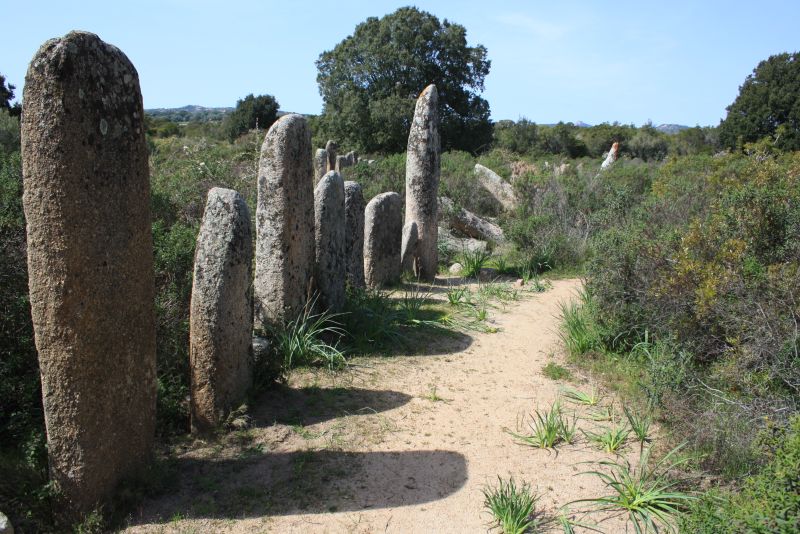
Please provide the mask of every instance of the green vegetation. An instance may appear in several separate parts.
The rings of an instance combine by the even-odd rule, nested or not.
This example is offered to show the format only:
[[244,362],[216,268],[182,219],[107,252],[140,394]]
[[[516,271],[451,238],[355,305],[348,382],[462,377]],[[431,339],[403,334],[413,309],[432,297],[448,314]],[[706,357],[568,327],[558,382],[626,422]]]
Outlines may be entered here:
[[694,497],[678,490],[678,483],[669,475],[688,460],[675,458],[680,449],[674,449],[665,455],[662,459],[650,467],[649,449],[642,454],[638,467],[632,467],[627,461],[607,462],[599,463],[609,471],[593,471],[587,472],[601,479],[610,491],[610,495],[573,502],[590,502],[603,511],[621,511],[626,513],[637,534],[662,531],[675,532],[675,521]]
[[232,142],[243,134],[253,129],[260,129],[266,131],[276,120],[279,107],[277,100],[271,95],[262,95],[256,96],[249,94],[245,98],[238,100],[234,111],[224,117],[222,128]]
[[465,28],[412,7],[405,7],[380,18],[371,17],[356,27],[354,33],[330,50],[322,53],[317,62],[318,74],[317,79],[324,104],[321,126],[326,135],[339,141],[341,146],[351,146],[362,152],[402,152],[406,147],[410,122],[418,95],[428,84],[436,84],[439,94],[442,145],[445,150],[464,150],[473,153],[488,146],[491,140],[491,128],[488,103],[479,96],[490,67],[486,49],[482,45],[467,46]]
[[505,430],[522,444],[537,448],[552,448],[561,443],[573,443],[576,433],[576,417],[569,418],[564,414],[559,402],[554,402],[547,411],[535,410],[528,421],[529,433],[522,434]]
[[719,133],[721,142],[727,147],[733,149],[742,147],[744,143],[753,143],[766,138],[777,148],[783,150],[800,150],[800,68],[800,53],[774,55],[761,62],[745,80],[736,99],[727,109],[728,113],[726,119],[720,123]]
[[536,514],[536,505],[538,497],[526,482],[518,486],[512,477],[506,481],[498,477],[498,484],[494,487],[486,487],[482,490],[484,495],[484,506],[491,514],[498,527],[503,534],[523,534],[527,532],[535,532],[538,528],[540,522]]
[[570,371],[566,368],[553,362],[549,362],[542,368],[542,373],[548,378],[552,380],[567,380],[571,379],[572,375]]

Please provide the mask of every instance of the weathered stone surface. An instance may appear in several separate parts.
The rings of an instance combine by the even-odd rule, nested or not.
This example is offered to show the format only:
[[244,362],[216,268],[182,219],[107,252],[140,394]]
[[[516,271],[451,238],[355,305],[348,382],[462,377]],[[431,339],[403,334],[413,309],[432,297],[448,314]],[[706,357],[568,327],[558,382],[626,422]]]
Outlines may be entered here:
[[326,149],[316,149],[314,157],[314,185],[316,185],[319,181],[327,172],[328,159]]
[[343,309],[345,302],[345,197],[344,183],[337,171],[331,171],[322,178],[314,191],[315,203],[315,249],[316,253],[315,276],[319,297],[318,303],[322,309],[337,313]]
[[0,534],[14,534],[14,528],[9,519],[0,511]]
[[371,288],[375,288],[399,282],[401,273],[401,244],[402,222],[402,209],[400,196],[394,192],[388,192],[376,196],[367,204],[365,212],[364,267],[366,285]]
[[326,173],[337,169],[336,164],[337,161],[338,145],[334,140],[328,140],[325,148],[328,160],[327,159],[327,164]]
[[463,270],[463,265],[460,263],[456,262],[451,265],[448,270],[450,274],[455,275],[459,275]]
[[434,280],[438,267],[437,234],[437,203],[440,169],[440,145],[438,105],[438,94],[435,85],[429,85],[420,95],[417,102],[407,144],[405,223],[416,222],[418,237],[413,263],[419,267],[419,279],[430,282]]
[[601,165],[601,170],[605,169],[609,167],[617,160],[618,156],[619,148],[619,142],[614,142],[605,159]]
[[474,170],[476,176],[480,185],[506,210],[514,210],[517,204],[517,200],[512,186],[500,176],[490,169],[480,164],[476,164]]
[[482,252],[488,250],[488,242],[468,237],[464,238],[453,236],[449,229],[439,227],[439,242],[442,247],[457,253],[464,251],[471,252]]
[[286,321],[295,319],[302,312],[310,291],[314,265],[314,193],[312,183],[311,133],[305,118],[295,113],[279,118],[269,130],[262,145],[258,176],[258,196],[256,216],[256,257],[254,292],[255,328],[263,328],[282,325]]
[[209,432],[218,426],[231,410],[238,408],[252,383],[253,363],[251,348],[253,327],[251,286],[253,249],[249,210],[244,200],[235,190],[214,188],[209,191],[204,214],[196,246],[190,320],[191,427],[194,432]]
[[346,221],[345,242],[345,251],[346,273],[348,283],[355,287],[364,287],[364,230],[365,204],[362,189],[358,183],[347,180],[344,184],[345,190],[345,217]]
[[402,232],[401,251],[401,267],[404,272],[409,272],[418,277],[418,264],[414,263],[417,257],[417,247],[419,240],[417,226],[416,222],[413,221],[404,225]]
[[338,155],[336,158],[336,170],[340,171],[345,168],[353,166],[358,162],[358,157],[354,150],[344,155]]
[[40,366],[51,476],[74,511],[83,513],[110,496],[117,483],[147,463],[154,438],[156,397],[154,276],[150,208],[148,154],[144,133],[142,100],[136,68],[120,50],[91,33],[73,32],[43,44],[30,63],[23,92],[22,149],[31,311]]
[[469,237],[486,241],[492,241],[496,243],[503,243],[505,239],[504,233],[501,227],[472,213],[465,209],[461,208],[456,208],[452,201],[446,197],[439,197],[439,218],[446,223],[453,230],[461,234]]

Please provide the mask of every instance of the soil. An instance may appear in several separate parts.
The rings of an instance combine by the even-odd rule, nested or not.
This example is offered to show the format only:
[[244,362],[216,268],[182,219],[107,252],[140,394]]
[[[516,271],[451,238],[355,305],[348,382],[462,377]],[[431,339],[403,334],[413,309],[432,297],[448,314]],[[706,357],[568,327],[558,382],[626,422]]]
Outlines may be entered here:
[[[547,409],[568,383],[547,378],[541,371],[549,361],[566,366],[558,334],[561,303],[573,298],[580,286],[578,280],[558,280],[544,293],[526,293],[522,299],[492,313],[493,333],[475,333],[439,338],[419,355],[356,359],[347,371],[332,374],[322,371],[295,372],[287,384],[263,396],[251,410],[250,427],[207,442],[188,442],[172,451],[180,478],[174,491],[145,503],[131,518],[126,532],[417,532],[454,533],[491,531],[495,525],[483,505],[483,490],[512,475],[517,484],[527,482],[540,496],[536,509],[555,532],[561,530],[554,520],[568,502],[608,494],[598,477],[582,473],[598,468],[593,462],[618,459],[593,447],[580,433],[576,443],[547,450],[519,444],[507,430],[525,432],[524,422],[536,408]],[[583,516],[586,504],[572,504],[569,516],[583,522],[597,522],[603,532],[625,532],[625,523],[621,516]],[[578,427],[588,430],[602,424],[586,418],[589,409],[562,401],[564,407],[579,414]],[[589,391],[589,380],[573,370],[573,388]],[[629,458],[636,456],[637,444],[629,444],[623,453]]]

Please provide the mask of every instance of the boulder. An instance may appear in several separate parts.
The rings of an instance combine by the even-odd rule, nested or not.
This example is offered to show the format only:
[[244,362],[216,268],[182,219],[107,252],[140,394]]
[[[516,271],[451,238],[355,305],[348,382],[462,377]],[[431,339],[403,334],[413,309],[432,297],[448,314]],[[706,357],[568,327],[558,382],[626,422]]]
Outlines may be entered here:
[[439,197],[439,216],[440,220],[447,222],[448,227],[457,232],[465,236],[486,241],[491,241],[497,243],[503,243],[505,240],[504,231],[497,225],[472,213],[465,209],[461,208],[456,208],[453,202],[446,197]]
[[345,199],[344,182],[338,172],[330,171],[321,179],[314,192],[315,200],[315,277],[319,298],[318,304],[322,310],[338,313],[344,308],[345,296],[346,263],[345,258],[345,234],[346,230],[345,213]]
[[345,241],[345,257],[347,281],[354,287],[364,287],[364,236],[365,214],[365,204],[362,189],[358,183],[351,181],[345,181],[345,218],[346,222]]
[[402,223],[402,209],[400,196],[394,192],[387,192],[376,196],[366,205],[365,216],[364,261],[365,282],[368,288],[377,288],[399,282],[401,273],[401,245]]
[[482,165],[476,163],[474,171],[480,185],[506,210],[512,210],[516,208],[517,200],[512,186],[501,177],[493,171]]

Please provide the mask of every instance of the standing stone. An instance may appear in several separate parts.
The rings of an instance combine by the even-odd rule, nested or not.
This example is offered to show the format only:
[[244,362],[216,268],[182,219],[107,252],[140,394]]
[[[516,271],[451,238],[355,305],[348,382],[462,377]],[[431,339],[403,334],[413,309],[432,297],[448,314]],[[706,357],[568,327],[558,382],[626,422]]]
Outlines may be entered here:
[[336,165],[337,159],[338,144],[332,140],[328,140],[325,148],[328,160],[327,161],[327,166],[326,173],[337,169]]
[[349,284],[354,287],[364,288],[364,228],[365,206],[361,185],[353,181],[346,181],[344,185],[345,189],[345,218],[346,222],[345,243],[346,276]]
[[417,223],[413,221],[403,226],[401,249],[402,253],[401,258],[401,267],[404,272],[412,272],[415,276],[419,276],[419,272],[418,265],[414,263],[417,256],[418,234]]
[[314,156],[314,185],[316,185],[319,181],[327,172],[328,159],[327,158],[327,153],[325,149],[317,149]]
[[205,211],[196,246],[190,320],[191,423],[192,431],[205,433],[215,429],[231,411],[239,406],[252,383],[253,367],[252,352],[252,296],[251,289],[253,249],[249,210],[244,200],[235,190],[214,188],[209,191]]
[[314,191],[316,261],[315,266],[315,278],[319,292],[319,303],[323,310],[339,313],[344,307],[345,301],[345,193],[343,180],[337,172],[331,171],[324,176]]
[[44,412],[47,432],[50,475],[73,512],[81,513],[108,499],[120,480],[140,470],[149,460],[155,432],[156,384],[155,296],[148,160],[141,92],[136,69],[120,50],[91,33],[73,32],[43,44],[31,61],[25,80],[21,129],[30,302],[41,375]]
[[609,167],[616,161],[618,157],[619,147],[619,143],[615,141],[613,144],[601,166],[601,171]]
[[366,287],[375,288],[396,283],[400,280],[401,270],[401,252],[402,210],[400,196],[394,192],[388,192],[376,196],[367,205],[365,211],[364,266]]
[[258,195],[256,217],[256,257],[254,292],[255,327],[263,329],[272,326],[279,327],[301,314],[310,292],[314,265],[314,195],[312,183],[313,170],[311,152],[311,133],[305,118],[295,113],[279,118],[269,130],[262,145],[258,175]]
[[417,223],[418,239],[413,264],[419,267],[418,278],[432,283],[438,270],[437,229],[437,204],[440,169],[440,147],[438,105],[438,94],[435,85],[429,85],[420,95],[417,101],[407,145],[405,224]]

